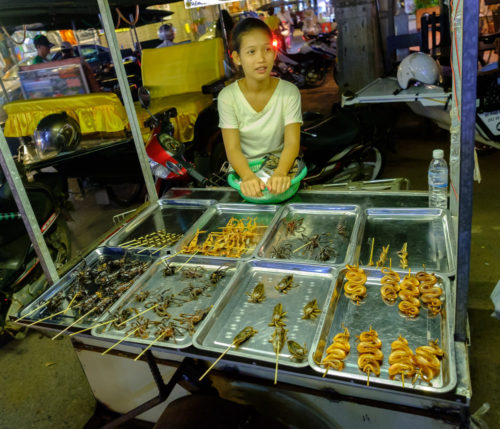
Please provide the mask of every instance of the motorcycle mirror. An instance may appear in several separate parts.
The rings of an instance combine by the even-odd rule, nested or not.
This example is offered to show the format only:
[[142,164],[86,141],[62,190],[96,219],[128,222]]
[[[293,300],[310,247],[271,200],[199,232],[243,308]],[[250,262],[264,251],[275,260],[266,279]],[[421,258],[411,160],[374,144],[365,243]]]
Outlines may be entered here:
[[138,97],[141,105],[144,109],[148,109],[150,105],[151,101],[151,97],[150,93],[146,87],[141,86],[138,90]]

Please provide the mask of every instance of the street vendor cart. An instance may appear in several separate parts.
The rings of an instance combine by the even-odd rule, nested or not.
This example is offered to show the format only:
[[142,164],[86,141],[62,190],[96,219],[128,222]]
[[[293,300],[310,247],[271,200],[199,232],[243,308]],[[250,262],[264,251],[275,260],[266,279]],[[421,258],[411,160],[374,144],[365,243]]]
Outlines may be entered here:
[[[461,120],[458,139],[461,150],[460,175],[453,176],[456,194],[450,211],[429,208],[427,192],[301,191],[282,205],[244,203],[237,192],[228,188],[196,189],[174,189],[161,199],[156,197],[130,92],[124,90],[124,103],[151,201],[119,227],[60,278],[47,252],[1,132],[0,159],[51,287],[11,318],[18,323],[47,331],[55,337],[69,334],[96,399],[122,416],[105,427],[116,427],[135,416],[154,423],[175,398],[203,393],[253,405],[290,427],[398,427],[454,428],[469,427],[471,391],[466,310],[470,243],[472,155],[474,140],[474,88],[461,88]],[[477,50],[477,1],[460,4],[464,52]],[[107,0],[97,0],[114,60],[119,54]],[[461,79],[473,79],[475,62],[464,54],[461,63]],[[126,79],[119,61],[115,61],[120,85],[126,90]]]

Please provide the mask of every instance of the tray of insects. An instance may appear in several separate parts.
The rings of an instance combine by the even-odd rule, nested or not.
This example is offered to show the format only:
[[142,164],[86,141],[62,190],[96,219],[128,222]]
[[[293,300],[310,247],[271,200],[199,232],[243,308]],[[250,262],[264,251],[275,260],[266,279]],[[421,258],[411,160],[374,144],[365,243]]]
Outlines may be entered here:
[[161,199],[155,204],[154,204],[129,223],[120,229],[104,243],[106,246],[115,247],[123,247],[135,252],[143,252],[148,249],[156,256],[169,252],[172,248],[182,237],[196,221],[200,218],[210,205],[214,204],[214,200],[175,200]]
[[210,207],[207,211],[184,236],[175,247],[172,252],[192,255],[221,257],[233,259],[248,259],[254,255],[260,243],[265,237],[280,209],[279,205],[233,204],[217,204]]
[[90,328],[99,317],[121,297],[148,268],[152,258],[146,254],[130,254],[123,249],[103,247],[96,249],[70,271],[59,281],[23,310],[19,315],[20,319],[32,321],[31,325],[42,323],[69,327]]
[[267,259],[280,259],[298,261],[306,263],[323,263],[342,266],[352,262],[357,241],[360,221],[360,208],[355,205],[308,204],[287,204],[280,213],[279,219],[274,223],[266,239],[258,250],[257,257]]
[[355,262],[363,266],[391,266],[396,269],[411,269],[417,271],[423,268],[449,276],[454,276],[456,267],[453,244],[453,228],[447,210],[427,208],[396,209],[367,209],[365,215],[365,221],[361,227],[362,231],[358,247],[359,255],[355,258]]
[[448,277],[425,272],[411,273],[388,269],[366,269],[348,266],[339,272],[333,297],[323,315],[309,355],[309,362],[312,368],[327,377],[343,378],[369,384],[389,386],[400,389],[442,393],[452,390],[456,384],[456,370],[452,329],[454,317]]
[[310,347],[317,328],[319,319],[326,309],[335,285],[336,272],[334,267],[258,260],[250,260],[240,266],[227,292],[223,295],[210,315],[206,319],[193,339],[194,347],[220,353],[230,346],[238,333],[245,327],[249,326],[258,332],[237,348],[230,349],[228,353],[250,359],[276,363],[276,349],[281,349],[278,358],[279,364],[294,367],[307,367],[307,351]]
[[209,314],[214,304],[225,289],[235,273],[238,262],[217,258],[190,257],[178,255],[163,258],[155,262],[140,280],[118,301],[107,312],[92,331],[93,335],[110,339],[131,341],[147,345],[156,345],[173,348],[184,348],[192,345],[192,336],[203,319]]

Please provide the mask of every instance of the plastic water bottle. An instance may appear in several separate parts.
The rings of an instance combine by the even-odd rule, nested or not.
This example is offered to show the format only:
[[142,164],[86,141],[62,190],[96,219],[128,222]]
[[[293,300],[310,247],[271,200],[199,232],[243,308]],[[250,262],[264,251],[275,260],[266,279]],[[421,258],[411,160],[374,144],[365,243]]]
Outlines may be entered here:
[[433,150],[433,158],[429,166],[428,173],[429,197],[429,207],[436,208],[447,209],[448,182],[448,167],[446,162],[444,159],[444,152],[440,149]]

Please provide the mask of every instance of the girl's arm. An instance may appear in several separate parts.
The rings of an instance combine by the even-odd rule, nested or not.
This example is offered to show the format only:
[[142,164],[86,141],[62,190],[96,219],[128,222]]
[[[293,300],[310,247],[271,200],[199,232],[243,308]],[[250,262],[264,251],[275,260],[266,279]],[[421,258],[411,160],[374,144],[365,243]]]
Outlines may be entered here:
[[271,193],[278,194],[287,190],[290,186],[291,178],[287,175],[299,153],[300,147],[300,123],[292,123],[285,126],[284,137],[284,147],[279,160],[278,166],[274,172],[274,173],[267,182],[267,187]]
[[245,157],[242,152],[240,143],[239,130],[237,129],[227,129],[221,128],[225,148],[228,159],[231,165],[242,180],[241,185],[241,190],[243,194],[252,197],[258,197],[262,196],[262,191],[265,187],[265,185],[251,170]]

